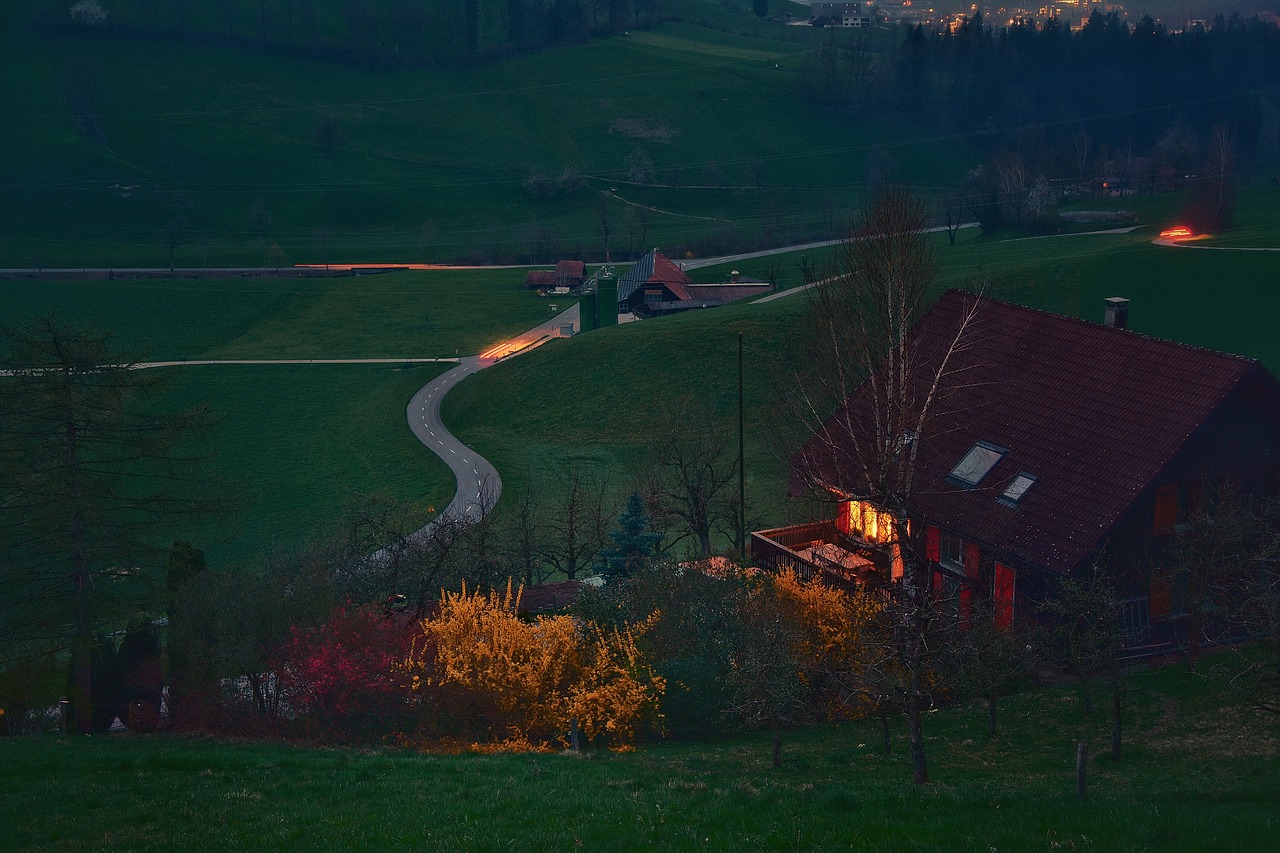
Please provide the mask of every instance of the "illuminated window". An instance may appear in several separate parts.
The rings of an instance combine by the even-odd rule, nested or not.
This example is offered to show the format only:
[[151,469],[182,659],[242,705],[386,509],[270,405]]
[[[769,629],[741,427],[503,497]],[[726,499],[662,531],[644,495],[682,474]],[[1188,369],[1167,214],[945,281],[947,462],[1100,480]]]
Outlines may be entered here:
[[985,476],[1001,459],[1007,450],[992,444],[980,441],[970,450],[950,472],[949,478],[968,488],[976,487]]
[[880,510],[867,501],[855,501],[846,502],[845,523],[845,532],[856,536],[870,543],[884,543],[893,541],[893,519],[891,514]]
[[1021,471],[1007,486],[997,500],[1007,506],[1016,507],[1024,495],[1038,480],[1037,476]]

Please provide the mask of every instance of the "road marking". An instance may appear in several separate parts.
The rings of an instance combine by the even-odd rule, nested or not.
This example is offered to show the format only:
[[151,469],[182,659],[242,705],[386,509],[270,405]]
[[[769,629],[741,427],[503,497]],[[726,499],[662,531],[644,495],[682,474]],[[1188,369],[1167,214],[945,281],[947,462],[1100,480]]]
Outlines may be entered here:
[[450,452],[456,454],[456,450],[450,448]]
[[473,468],[473,474],[476,474],[474,475],[479,476],[479,473],[477,469]]

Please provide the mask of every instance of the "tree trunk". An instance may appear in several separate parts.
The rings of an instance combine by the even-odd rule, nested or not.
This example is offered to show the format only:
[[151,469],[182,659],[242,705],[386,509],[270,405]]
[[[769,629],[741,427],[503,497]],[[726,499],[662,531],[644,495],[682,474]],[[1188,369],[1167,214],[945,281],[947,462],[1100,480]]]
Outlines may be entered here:
[[773,734],[773,768],[780,768],[782,763],[782,733],[780,727],[775,727]]
[[84,541],[85,535],[82,512],[79,505],[82,496],[81,471],[78,459],[78,431],[73,404],[69,403],[66,415],[65,438],[69,478],[69,493],[73,503],[71,516],[72,578],[75,600],[76,627],[73,642],[73,680],[74,724],[76,733],[86,734],[92,731],[93,710],[91,706],[92,698],[91,652],[93,640],[92,621],[88,600],[90,579]]
[[1087,744],[1079,741],[1077,751],[1076,769],[1077,789],[1077,797],[1082,800],[1087,798],[1087,770],[1088,748]]
[[1119,681],[1113,681],[1111,686],[1112,698],[1112,721],[1111,744],[1111,759],[1116,762],[1121,761],[1122,741],[1122,699]]
[[712,554],[712,550],[709,529],[700,529],[697,534],[703,557],[710,557]]
[[922,732],[922,710],[920,706],[920,698],[918,690],[918,675],[913,673],[911,677],[911,685],[907,698],[907,713],[913,775],[914,782],[918,784],[924,784],[929,782]]
[[880,706],[879,713],[881,724],[883,743],[883,750],[886,755],[891,753],[891,744],[889,718],[886,708],[882,702]]
[[1080,677],[1080,687],[1085,716],[1092,716],[1093,712],[1093,704],[1090,686],[1088,679],[1084,677]]

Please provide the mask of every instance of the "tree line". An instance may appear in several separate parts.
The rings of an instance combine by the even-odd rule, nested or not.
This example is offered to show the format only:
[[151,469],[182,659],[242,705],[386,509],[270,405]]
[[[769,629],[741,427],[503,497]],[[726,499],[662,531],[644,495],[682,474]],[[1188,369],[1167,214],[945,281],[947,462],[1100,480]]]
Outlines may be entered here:
[[450,0],[378,2],[368,0],[231,0],[206,7],[184,0],[128,0],[107,4],[94,0],[80,0],[68,9],[65,3],[49,3],[36,10],[33,21],[42,28],[97,31],[125,38],[202,40],[331,59],[380,68],[447,67],[492,61],[504,56],[654,24],[662,17],[659,0]]

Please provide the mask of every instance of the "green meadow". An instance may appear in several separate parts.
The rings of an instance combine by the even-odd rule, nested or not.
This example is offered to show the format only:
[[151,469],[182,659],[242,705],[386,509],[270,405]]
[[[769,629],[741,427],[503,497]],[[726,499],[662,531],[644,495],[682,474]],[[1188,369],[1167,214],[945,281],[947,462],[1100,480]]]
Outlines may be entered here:
[[[695,743],[651,742],[630,753],[426,755],[395,749],[329,749],[173,735],[0,738],[0,846],[7,850],[223,848],[269,849],[794,850],[812,849],[1205,851],[1271,849],[1280,827],[1280,791],[1274,783],[1280,746],[1273,718],[1255,715],[1233,694],[1221,659],[1203,664],[1199,675],[1177,665],[1141,674],[1127,687],[1123,760],[1110,760],[1108,715],[1084,716],[1074,688],[1033,688],[1003,700],[998,736],[988,738],[983,704],[953,706],[929,714],[924,727],[932,784],[912,785],[905,732],[894,722],[891,754],[882,753],[878,720],[800,729],[785,735],[782,768],[773,769],[767,733]],[[1089,798],[1077,800],[1074,773],[1077,742],[1090,745]]]
[[[201,474],[227,482],[237,512],[201,519],[174,533],[202,545],[214,565],[250,565],[274,548],[291,548],[336,535],[349,509],[374,496],[408,506],[420,521],[452,498],[453,479],[445,466],[410,434],[404,410],[412,394],[450,364],[390,364],[340,365],[195,365],[170,369],[169,406],[208,405],[216,422],[197,450],[210,458]],[[390,358],[445,358],[473,354],[551,316],[550,302],[522,288],[524,270],[412,271],[338,278],[285,277],[56,280],[51,278],[0,280],[0,314],[12,323],[46,316],[110,331],[142,360]]]
[[[796,242],[831,232],[855,210],[862,197],[868,156],[891,157],[900,178],[925,186],[947,186],[981,159],[965,142],[871,116],[837,116],[795,96],[799,69],[823,37],[820,33],[760,24],[748,12],[738,34],[677,22],[465,69],[381,70],[205,40],[126,38],[113,31],[51,30],[34,26],[28,13],[40,0],[26,0],[0,10],[0,110],[13,130],[0,140],[7,190],[0,201],[0,266],[169,266],[210,266],[352,261],[553,261],[561,255],[603,257],[606,240],[615,255],[642,252],[655,245],[733,246]],[[523,184],[535,172],[557,177],[572,167],[584,177],[574,191],[536,198]],[[77,127],[72,101],[93,113],[97,136]],[[332,120],[337,140],[321,145],[315,133],[322,117]],[[637,177],[630,165],[638,156],[652,165]],[[705,1],[704,12],[727,13]]]

